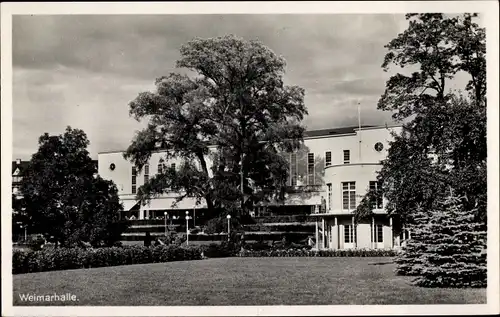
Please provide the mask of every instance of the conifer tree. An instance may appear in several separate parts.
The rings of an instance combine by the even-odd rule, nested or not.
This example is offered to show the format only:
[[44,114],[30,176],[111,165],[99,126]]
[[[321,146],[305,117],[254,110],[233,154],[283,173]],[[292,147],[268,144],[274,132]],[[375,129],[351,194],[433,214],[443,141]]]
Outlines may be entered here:
[[461,197],[456,196],[450,188],[450,193],[438,209],[431,212],[429,220],[426,224],[424,219],[420,219],[417,232],[419,232],[415,238],[416,244],[424,246],[420,249],[421,255],[418,259],[420,276],[414,280],[416,285],[428,287],[485,287],[487,282],[486,265],[486,233],[484,225],[475,220],[475,211],[466,209]]
[[418,276],[423,270],[422,264],[423,265],[421,257],[426,251],[427,246],[425,241],[429,233],[427,224],[429,223],[431,217],[431,213],[421,206],[420,204],[412,214],[412,221],[407,226],[407,227],[411,233],[411,238],[406,241],[406,245],[402,247],[402,251],[395,260],[397,265],[396,272],[398,275],[411,276]]

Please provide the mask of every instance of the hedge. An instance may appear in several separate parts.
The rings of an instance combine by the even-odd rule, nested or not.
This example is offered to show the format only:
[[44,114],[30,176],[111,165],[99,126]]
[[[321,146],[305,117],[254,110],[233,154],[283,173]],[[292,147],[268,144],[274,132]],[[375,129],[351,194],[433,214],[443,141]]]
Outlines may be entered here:
[[126,247],[116,247],[92,249],[64,248],[36,251],[13,250],[13,274],[30,273],[37,272],[61,270],[102,267],[136,264],[158,263],[174,261],[193,260],[201,260],[201,251],[199,247],[194,247],[187,248],[175,246],[157,246],[153,247],[135,246],[128,246]]
[[263,249],[245,250],[234,244],[223,242],[225,243],[193,247],[163,246],[146,247],[139,246],[116,247],[93,249],[61,248],[36,251],[13,250],[13,274],[32,273],[37,272],[74,269],[103,267],[136,264],[161,263],[175,261],[200,260],[203,256],[209,258],[236,257],[392,257],[396,255],[396,250],[375,250],[365,249],[343,250],[324,250],[316,251],[305,248],[273,249]]
[[320,251],[304,249],[273,249],[269,250],[243,250],[237,255],[241,257],[392,257],[396,255],[396,251],[392,250],[374,249],[363,249],[341,250],[318,250]]
[[236,245],[231,243],[225,242],[224,242],[220,244],[213,243],[208,245],[202,246],[201,247],[204,256],[208,258],[215,258],[232,257],[237,256],[240,251],[240,248]]

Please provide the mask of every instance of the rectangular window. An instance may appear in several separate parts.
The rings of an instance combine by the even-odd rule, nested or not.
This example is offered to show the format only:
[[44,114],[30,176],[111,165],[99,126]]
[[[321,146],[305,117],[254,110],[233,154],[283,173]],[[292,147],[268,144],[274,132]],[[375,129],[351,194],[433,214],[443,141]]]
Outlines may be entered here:
[[149,166],[147,163],[144,167],[144,184],[148,183],[149,179]]
[[175,170],[176,168],[176,164],[174,163],[171,164],[171,169]]
[[343,182],[342,185],[342,193],[343,209],[346,210],[352,211],[356,209],[356,193],[355,182]]
[[377,224],[379,225],[376,225],[376,233],[377,241],[375,242],[382,243],[383,241],[383,226],[381,224]]
[[163,170],[162,167],[163,169],[163,165],[162,164],[158,164],[157,168],[158,172],[158,174],[162,174]]
[[290,156],[290,186],[294,187],[297,186],[297,154],[295,153],[291,153]]
[[356,228],[354,225],[350,224],[351,225],[345,225],[344,228],[344,242],[347,243],[354,243],[356,238]]
[[328,193],[328,210],[331,210],[332,198],[332,185],[330,182],[328,185],[327,183]]
[[[381,224],[376,224],[375,227],[375,234],[373,234],[373,231],[371,236],[372,242],[381,243],[383,243],[383,225]],[[372,230],[373,230],[373,226],[372,225]],[[375,238],[375,241],[372,240]]]
[[349,164],[350,162],[350,150],[344,150],[343,153],[343,158],[344,164]]
[[314,185],[315,183],[315,162],[314,153],[308,153],[308,185]]
[[325,166],[331,166],[332,162],[332,160],[331,151],[327,151],[329,152],[326,152],[325,157]]
[[381,182],[371,181],[369,183],[369,187],[370,191],[374,191],[376,195],[376,196],[371,202],[371,208],[374,209],[383,209],[383,199],[382,192],[381,190],[382,186]]
[[137,190],[137,185],[136,181],[137,174],[137,170],[135,166],[133,166],[132,169],[132,194],[136,194]]

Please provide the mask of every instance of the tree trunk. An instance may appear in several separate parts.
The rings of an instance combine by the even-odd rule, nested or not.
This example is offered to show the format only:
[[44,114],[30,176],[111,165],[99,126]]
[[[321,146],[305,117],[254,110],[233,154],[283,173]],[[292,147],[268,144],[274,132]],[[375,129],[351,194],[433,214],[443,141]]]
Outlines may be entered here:
[[[204,157],[202,153],[197,153],[197,156],[201,166],[203,173],[207,176],[207,180],[209,177],[208,168]],[[207,205],[207,209],[211,212],[215,211],[214,210],[214,205],[210,192],[208,192],[204,195]]]

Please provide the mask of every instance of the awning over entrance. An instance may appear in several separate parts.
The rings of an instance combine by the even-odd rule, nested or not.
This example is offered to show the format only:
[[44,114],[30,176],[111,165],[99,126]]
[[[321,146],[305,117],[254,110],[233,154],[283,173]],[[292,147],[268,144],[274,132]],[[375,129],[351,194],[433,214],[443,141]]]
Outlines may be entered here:
[[187,210],[196,208],[197,209],[207,208],[205,202],[203,201],[198,205],[196,207],[196,199],[194,198],[186,197],[181,201],[176,204],[176,206],[172,206],[175,202],[175,198],[160,198],[152,199],[148,205],[141,206],[141,210]]
[[138,201],[134,200],[122,200],[121,202],[124,208],[124,211],[129,211],[133,209],[138,210],[140,209],[138,208],[140,203]]

